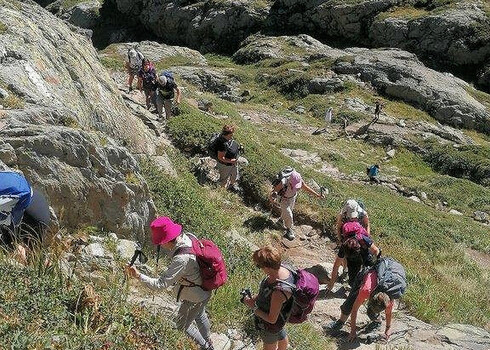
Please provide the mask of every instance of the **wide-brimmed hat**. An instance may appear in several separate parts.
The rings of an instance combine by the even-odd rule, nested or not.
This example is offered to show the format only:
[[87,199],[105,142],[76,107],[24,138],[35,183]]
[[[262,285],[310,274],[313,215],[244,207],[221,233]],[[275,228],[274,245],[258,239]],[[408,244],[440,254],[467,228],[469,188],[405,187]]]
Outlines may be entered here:
[[297,171],[293,170],[290,176],[290,179],[289,179],[291,187],[296,189],[300,189],[302,186],[302,178],[300,174]]
[[349,200],[347,200],[344,206],[343,211],[343,212],[347,218],[353,219],[358,217],[359,213],[359,205],[356,200],[351,199]]
[[152,221],[150,226],[152,233],[152,240],[153,244],[158,245],[167,243],[179,236],[182,231],[182,226],[178,224],[173,222],[169,217],[159,217]]

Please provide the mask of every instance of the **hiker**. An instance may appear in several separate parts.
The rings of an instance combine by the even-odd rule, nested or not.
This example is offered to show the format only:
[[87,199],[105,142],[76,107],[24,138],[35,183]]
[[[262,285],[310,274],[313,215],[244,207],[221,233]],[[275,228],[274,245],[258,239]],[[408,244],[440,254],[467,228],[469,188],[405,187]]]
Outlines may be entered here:
[[311,188],[302,180],[302,176],[295,170],[291,167],[287,167],[277,174],[276,179],[272,182],[273,190],[270,195],[270,200],[273,201],[273,198],[281,197],[279,199],[281,211],[281,218],[286,229],[284,236],[290,240],[294,240],[295,236],[293,230],[293,211],[295,204],[298,190],[303,189],[310,194],[319,198],[323,198],[323,194],[319,194]]
[[243,302],[254,311],[256,329],[260,330],[260,336],[264,344],[263,350],[286,350],[288,347],[288,337],[284,327],[293,304],[293,300],[292,296],[294,291],[292,286],[295,282],[294,277],[292,272],[281,264],[281,254],[278,250],[271,246],[266,246],[255,251],[252,257],[254,264],[264,272],[267,277],[262,280],[257,295],[252,297],[244,297]]
[[139,91],[144,91],[145,97],[146,106],[148,110],[150,109],[154,96],[156,88],[156,71],[154,66],[152,62],[148,59],[144,58],[142,62],[142,66],[138,72],[138,81],[137,85]]
[[[178,329],[186,332],[189,337],[197,343],[201,350],[214,350],[210,337],[210,323],[205,308],[211,296],[211,291],[201,288],[202,280],[200,270],[195,255],[185,250],[192,249],[192,241],[190,236],[182,231],[182,226],[174,222],[168,217],[160,217],[151,222],[152,240],[153,244],[163,247],[168,253],[171,260],[167,269],[159,278],[152,278],[138,271],[136,267],[127,265],[125,270],[130,276],[139,280],[148,287],[154,289],[162,289],[172,287],[178,301],[182,301],[177,314],[175,322]],[[184,249],[183,253],[178,252]]]
[[379,170],[380,168],[378,164],[374,164],[369,167],[367,167],[366,171],[370,181],[378,184],[381,182],[379,178]]
[[131,92],[133,88],[132,86],[135,75],[136,77],[142,65],[142,62],[144,58],[144,55],[140,52],[134,48],[129,48],[128,51],[127,56],[128,54],[128,60],[125,65],[129,76],[128,80],[129,92]]
[[[372,266],[380,255],[381,251],[373,242],[372,238],[368,235],[366,230],[357,222],[349,222],[344,224],[344,231],[345,233],[343,241],[338,252],[334,263],[330,280],[327,286],[327,290],[331,291],[337,279],[339,267],[343,265],[345,270],[345,265],[347,266],[348,278],[348,284],[352,287],[355,281],[357,275],[363,266]],[[348,225],[349,231],[345,229]]]
[[238,159],[241,148],[240,144],[236,142],[233,138],[234,133],[236,129],[234,125],[224,125],[222,129],[221,133],[215,142],[217,165],[220,175],[219,184],[227,189],[235,192],[239,190],[235,182],[239,179],[238,164]]
[[175,96],[175,102],[177,105],[181,103],[181,90],[177,85],[174,78],[172,73],[164,71],[157,77],[156,84],[157,91],[156,92],[156,105],[160,121],[163,119],[163,108],[165,111],[165,117],[167,120],[172,117],[172,101]]
[[341,315],[339,319],[328,324],[324,328],[327,332],[331,332],[340,330],[350,315],[351,319],[350,323],[351,329],[348,337],[349,341],[354,341],[357,336],[357,314],[360,306],[368,299],[367,310],[367,314],[371,321],[363,330],[368,333],[376,330],[381,327],[381,323],[380,312],[384,310],[386,322],[385,329],[383,337],[388,340],[391,334],[392,312],[395,299],[399,299],[404,293],[406,289],[406,276],[403,266],[395,260],[388,257],[384,257],[379,260],[374,267],[363,270],[356,278],[354,286],[346,300],[341,306]]
[[333,109],[334,108],[330,107],[326,110],[325,118],[325,122],[327,127],[329,126],[332,121],[333,115]]
[[343,224],[349,221],[358,221],[366,230],[368,235],[370,235],[370,227],[369,218],[367,213],[362,202],[352,199],[348,199],[344,204],[340,212],[337,217],[336,221],[336,225],[337,243],[340,245],[342,242],[342,233],[341,231]]
[[380,100],[377,100],[375,103],[375,110],[374,114],[375,116],[372,122],[373,123],[377,122],[379,118],[381,112],[384,105],[385,104],[382,104]]

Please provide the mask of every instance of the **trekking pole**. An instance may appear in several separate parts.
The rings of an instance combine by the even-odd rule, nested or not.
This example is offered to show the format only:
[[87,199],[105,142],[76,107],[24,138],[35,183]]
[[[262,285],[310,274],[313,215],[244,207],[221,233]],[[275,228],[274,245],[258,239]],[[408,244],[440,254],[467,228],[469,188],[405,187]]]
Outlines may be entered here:
[[[143,252],[141,247],[141,243],[137,241],[135,251],[130,261],[128,266],[133,266],[136,261],[136,259],[139,259],[140,263],[145,264],[147,261],[148,260],[146,256]],[[123,281],[123,287],[125,283],[126,283],[127,279],[126,273]]]

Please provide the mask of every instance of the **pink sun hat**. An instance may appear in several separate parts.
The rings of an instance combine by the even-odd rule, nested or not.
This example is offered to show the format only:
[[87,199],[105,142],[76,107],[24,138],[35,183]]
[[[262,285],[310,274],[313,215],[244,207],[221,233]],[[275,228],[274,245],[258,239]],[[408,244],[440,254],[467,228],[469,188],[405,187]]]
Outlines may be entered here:
[[182,231],[182,226],[178,224],[173,222],[169,217],[159,217],[152,221],[150,226],[152,233],[152,240],[153,244],[158,245],[167,243],[179,236]]
[[290,176],[290,184],[292,188],[299,189],[302,187],[302,178],[300,174],[296,171],[294,169]]

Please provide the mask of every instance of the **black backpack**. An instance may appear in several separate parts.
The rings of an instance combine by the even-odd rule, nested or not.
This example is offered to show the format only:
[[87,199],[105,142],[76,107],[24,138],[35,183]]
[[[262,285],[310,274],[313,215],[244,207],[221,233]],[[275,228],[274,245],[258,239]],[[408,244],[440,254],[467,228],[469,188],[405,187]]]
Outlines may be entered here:
[[387,257],[381,257],[376,263],[374,267],[377,273],[377,286],[370,295],[373,296],[379,292],[385,292],[392,300],[400,298],[405,292],[407,285],[405,270],[401,264],[393,258]]
[[211,158],[216,159],[217,159],[217,152],[218,154],[217,148],[217,144],[219,139],[221,135],[221,133],[213,133],[208,142],[208,154]]
[[[277,174],[272,182],[272,186],[274,187],[276,186],[284,180],[282,179],[289,179],[289,178],[294,170],[292,167],[287,167],[283,169],[278,173]],[[287,186],[283,186],[283,187],[278,193],[279,196],[282,196],[285,192],[287,190]]]

